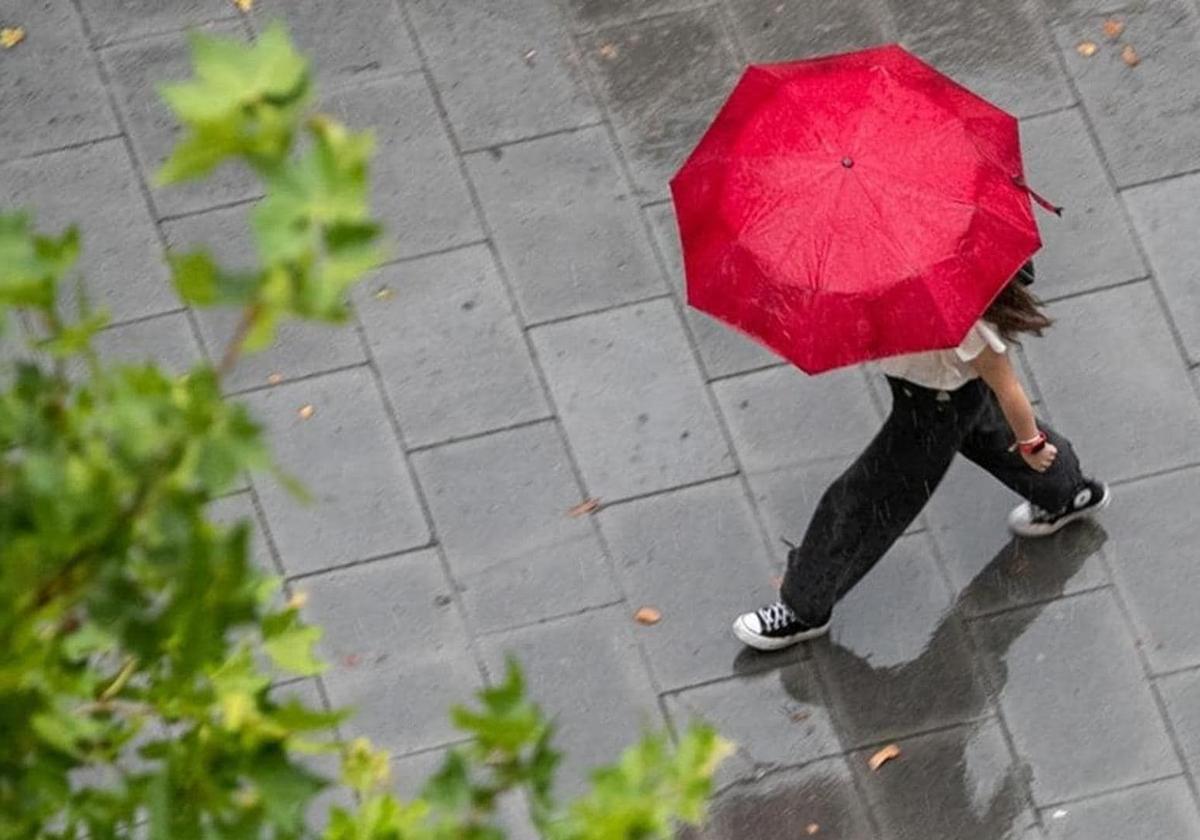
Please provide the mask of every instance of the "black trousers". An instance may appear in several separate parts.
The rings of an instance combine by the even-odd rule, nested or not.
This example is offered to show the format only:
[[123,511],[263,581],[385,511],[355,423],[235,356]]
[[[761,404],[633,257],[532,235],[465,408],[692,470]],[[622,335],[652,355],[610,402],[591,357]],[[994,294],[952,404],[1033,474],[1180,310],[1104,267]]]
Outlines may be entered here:
[[1014,440],[994,393],[978,378],[954,391],[936,391],[888,377],[894,401],[888,419],[862,455],[824,492],[801,544],[790,550],[780,597],[802,620],[813,625],[825,622],[837,600],[850,590],[883,556],[920,513],[959,452],[1032,503],[1049,511],[1065,510],[1085,480],[1071,444],[1040,420],[1038,424],[1059,451],[1054,463],[1044,474],[1031,469],[1017,452],[1008,450]]

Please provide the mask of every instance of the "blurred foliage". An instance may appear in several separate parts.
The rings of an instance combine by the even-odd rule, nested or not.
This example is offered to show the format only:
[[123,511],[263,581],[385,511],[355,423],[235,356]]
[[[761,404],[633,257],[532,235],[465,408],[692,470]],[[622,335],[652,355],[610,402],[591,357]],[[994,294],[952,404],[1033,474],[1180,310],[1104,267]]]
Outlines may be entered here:
[[[246,471],[273,469],[261,429],[243,407],[223,400],[221,382],[241,354],[268,346],[284,319],[344,320],[349,287],[384,257],[368,203],[371,139],[311,110],[311,70],[281,27],[273,27],[253,45],[196,35],[191,39],[195,78],[160,91],[186,131],[158,176],[163,185],[203,176],[232,159],[246,163],[265,187],[251,224],[260,259],[254,271],[231,272],[204,250],[170,255],[174,285],[190,306],[237,306],[242,319],[221,360],[176,377],[151,364],[108,364],[97,355],[92,340],[108,319],[90,307],[80,283],[73,315],[62,314],[61,286],[79,276],[80,234],[42,235],[22,213],[0,214],[0,325],[29,338],[24,361],[3,360],[0,419],[0,839],[145,837],[181,840],[323,836],[329,840],[400,840],[404,838],[501,838],[496,805],[506,793],[523,790],[532,822],[545,838],[669,838],[677,822],[701,819],[713,770],[728,748],[711,730],[696,726],[675,745],[665,736],[647,735],[613,766],[597,771],[586,794],[565,805],[554,799],[552,727],[526,696],[519,668],[510,662],[503,684],[481,691],[476,707],[453,709],[453,720],[471,740],[451,753],[418,799],[404,803],[389,792],[387,756],[360,739],[344,744],[335,729],[346,717],[272,695],[270,669],[304,677],[322,670],[313,650],[320,630],[301,621],[296,598],[281,604],[279,583],[254,566],[248,555],[249,524],[220,525],[209,519],[208,503],[235,490]],[[312,830],[307,819],[315,796],[332,783],[312,771],[310,756],[337,752],[356,808],[334,807]]]

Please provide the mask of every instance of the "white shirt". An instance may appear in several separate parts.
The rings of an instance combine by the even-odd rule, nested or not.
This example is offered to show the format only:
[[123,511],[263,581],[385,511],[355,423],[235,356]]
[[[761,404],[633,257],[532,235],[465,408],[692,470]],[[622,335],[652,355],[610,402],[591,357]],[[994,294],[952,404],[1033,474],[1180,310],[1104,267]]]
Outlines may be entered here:
[[989,347],[997,353],[1005,353],[1006,345],[993,325],[980,319],[975,323],[957,348],[916,353],[892,357],[880,361],[879,366],[885,374],[912,382],[918,385],[935,390],[954,391],[979,376],[969,363]]

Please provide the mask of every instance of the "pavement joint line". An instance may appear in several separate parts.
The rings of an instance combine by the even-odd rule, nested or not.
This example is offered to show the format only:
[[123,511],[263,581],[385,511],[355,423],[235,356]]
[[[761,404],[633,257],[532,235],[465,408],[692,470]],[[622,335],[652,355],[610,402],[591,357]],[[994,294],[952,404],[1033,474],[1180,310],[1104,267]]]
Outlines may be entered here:
[[1167,679],[1182,675],[1192,674],[1200,671],[1200,663],[1190,665],[1158,672],[1154,675],[1154,681],[1158,682]]
[[186,313],[188,309],[184,304],[170,309],[134,316],[119,320],[112,321],[104,325],[100,332],[109,332],[163,318]]
[[157,217],[158,223],[168,223],[229,209],[253,204],[261,200],[264,196],[260,194],[250,197],[237,199],[199,208],[191,209],[176,213],[170,213]]
[[1107,482],[1112,487],[1123,487],[1154,479],[1200,468],[1200,462],[1194,462],[1136,475]]
[[1058,808],[1066,808],[1104,797],[1155,785],[1178,779],[1186,779],[1187,774],[1182,772],[1160,776],[1111,788],[1107,788],[1064,800],[1054,801],[1043,805],[1039,804],[1039,809],[1043,811]]
[[386,260],[378,264],[374,270],[377,271],[381,269],[453,253],[459,251],[488,245],[490,241],[486,238],[479,238],[470,240],[459,244],[455,244],[427,251],[404,255]]
[[789,366],[787,361],[782,360],[778,361],[756,366],[748,369],[713,375],[707,379],[707,384],[711,385],[717,383],[735,379],[784,367]]
[[463,147],[462,152],[463,156],[491,153],[511,147],[546,139],[579,133],[589,130],[603,127],[603,120],[595,120],[582,123],[578,125],[549,130],[526,136],[519,137],[471,147]]
[[41,149],[12,157],[0,158],[0,167],[5,167],[11,164],[16,164],[63,152],[85,148],[89,146],[120,139],[124,136],[122,131],[99,136],[66,144]]
[[1045,304],[1051,305],[1133,286],[1143,283],[1152,283],[1152,275],[1146,274],[1140,276],[1081,290],[1070,292],[1055,296],[1048,296],[1040,300]]
[[[91,37],[87,39],[91,50],[95,52],[102,52],[110,49],[145,43],[171,36],[176,36],[194,31],[202,31],[204,27],[216,24],[237,21],[244,17],[241,13],[210,18],[206,20],[178,27],[172,27],[139,33],[131,36],[106,39]],[[87,27],[86,15],[80,15]]]
[[567,612],[550,615],[531,621],[506,626],[490,630],[479,631],[480,638],[491,638],[541,625],[565,621],[593,613],[612,609],[629,602],[624,598],[620,598],[597,604],[590,605]]
[[[1080,102],[1074,101],[1067,105],[1062,105],[1020,116],[1018,118],[1020,122],[1032,121],[1048,117],[1065,113],[1080,108]],[[1048,37],[1053,37],[1051,33]]]
[[551,423],[557,419],[556,415],[551,414],[543,416],[520,421],[468,434],[461,435],[426,443],[415,445],[406,450],[409,455],[416,454],[455,445],[487,438],[491,436],[544,424]]
[[569,25],[570,21],[568,16],[567,25],[564,29],[570,37],[586,37],[614,29],[642,24],[652,23],[661,19],[681,14],[717,8],[718,4],[717,0],[697,0],[692,4],[688,4],[675,8],[642,16],[620,17],[613,21],[595,26],[578,28]]
[[664,690],[659,696],[665,699],[679,697],[692,691],[755,677],[761,677],[774,671],[778,671],[799,665],[804,665],[814,671],[813,662],[808,658],[802,658],[796,648],[770,652],[761,652],[756,658],[762,660],[762,665],[749,669],[720,675],[673,688]]
[[985,611],[963,616],[963,622],[971,625],[978,624],[1027,609],[1037,607],[1044,608],[1059,602],[1075,597],[1099,592],[1113,587],[1113,582],[1106,582],[1050,597],[1040,598],[1018,604],[1012,604]]
[[1200,175],[1200,167],[1158,177],[1121,185],[1117,188],[1119,193],[1156,185],[1179,179]]
[[313,578],[336,574],[349,570],[390,560],[402,558],[436,548],[439,543],[431,540],[419,545],[404,548],[399,550],[358,559],[344,563],[294,574],[285,574],[285,579],[288,584],[301,583]]
[[639,502],[674,493],[721,482],[736,477],[739,473],[738,469],[666,487],[656,489],[637,494],[622,497],[610,500],[600,499],[600,508],[596,511],[597,515],[606,509]]
[[[157,221],[158,209],[146,178],[146,172],[134,146],[125,115],[117,100],[109,68],[100,51],[95,49],[87,49],[89,60],[104,91],[104,98],[109,111],[118,127],[128,163],[133,171],[133,179],[143,200],[143,205],[151,220],[153,229],[159,245],[159,257],[165,260],[168,244],[162,225]],[[201,360],[211,364],[213,360],[209,355],[197,317],[189,308],[186,313],[186,318]],[[92,42],[93,33],[82,7],[83,0],[70,0],[69,4],[88,44]]]
[[439,752],[455,747],[468,745],[474,742],[472,738],[466,737],[464,738],[455,738],[432,746],[422,747],[418,749],[403,753],[391,755],[390,762],[394,762],[423,756]]
[[[506,267],[500,257],[494,234],[468,167],[440,90],[429,68],[429,62],[419,31],[413,23],[407,5],[401,0],[395,0],[392,4],[407,32],[421,66],[427,90],[452,153],[474,214],[486,241],[489,257],[495,269],[547,404],[555,418],[554,423],[558,438],[565,450],[567,463],[582,498],[586,498],[587,490],[580,468],[559,417],[560,413],[534,344],[525,323]],[[466,631],[469,650],[485,685],[493,684],[491,669],[481,649],[479,632],[466,605],[444,548],[439,545],[437,551]],[[625,597],[626,593],[616,570],[611,550],[594,519],[589,516],[591,528],[603,552],[605,568],[615,591]],[[433,538],[437,540],[436,527],[424,490],[409,458],[405,457],[406,465]],[[654,680],[647,655],[639,642],[635,640],[644,671],[654,687]],[[363,322],[356,312],[356,320],[361,342],[373,361]],[[385,405],[395,410],[384,388]],[[397,425],[397,434],[403,447],[404,441]]]
[[928,727],[924,727],[908,732],[881,739],[877,739],[846,749],[841,755],[848,759],[856,753],[872,752],[897,742],[949,732],[957,729],[974,728],[997,717],[994,711],[986,711],[963,720]]
[[337,96],[364,87],[371,87],[392,82],[425,75],[426,69],[423,65],[416,67],[383,69],[370,71],[364,71],[329,80],[320,81],[320,92],[323,98],[329,96]]
[[669,290],[665,292],[657,292],[648,296],[629,301],[625,301],[582,312],[568,314],[537,321],[527,322],[524,326],[525,332],[593,316],[605,314],[624,309],[653,303],[673,296]]
[[369,361],[361,360],[326,369],[316,370],[290,377],[285,374],[278,382],[264,382],[237,388],[226,392],[227,397],[241,397],[265,391],[285,385],[300,383],[353,370],[369,367]]

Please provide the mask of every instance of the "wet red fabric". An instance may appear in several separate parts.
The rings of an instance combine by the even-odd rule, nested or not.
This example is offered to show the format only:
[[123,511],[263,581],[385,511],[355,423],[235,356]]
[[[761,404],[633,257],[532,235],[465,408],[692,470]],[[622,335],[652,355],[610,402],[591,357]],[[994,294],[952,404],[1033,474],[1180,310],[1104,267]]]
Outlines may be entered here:
[[749,67],[671,185],[683,249],[689,304],[743,331],[810,373],[897,354],[956,346],[1009,279],[1041,245],[1022,168],[1017,120],[895,45],[838,56]]

